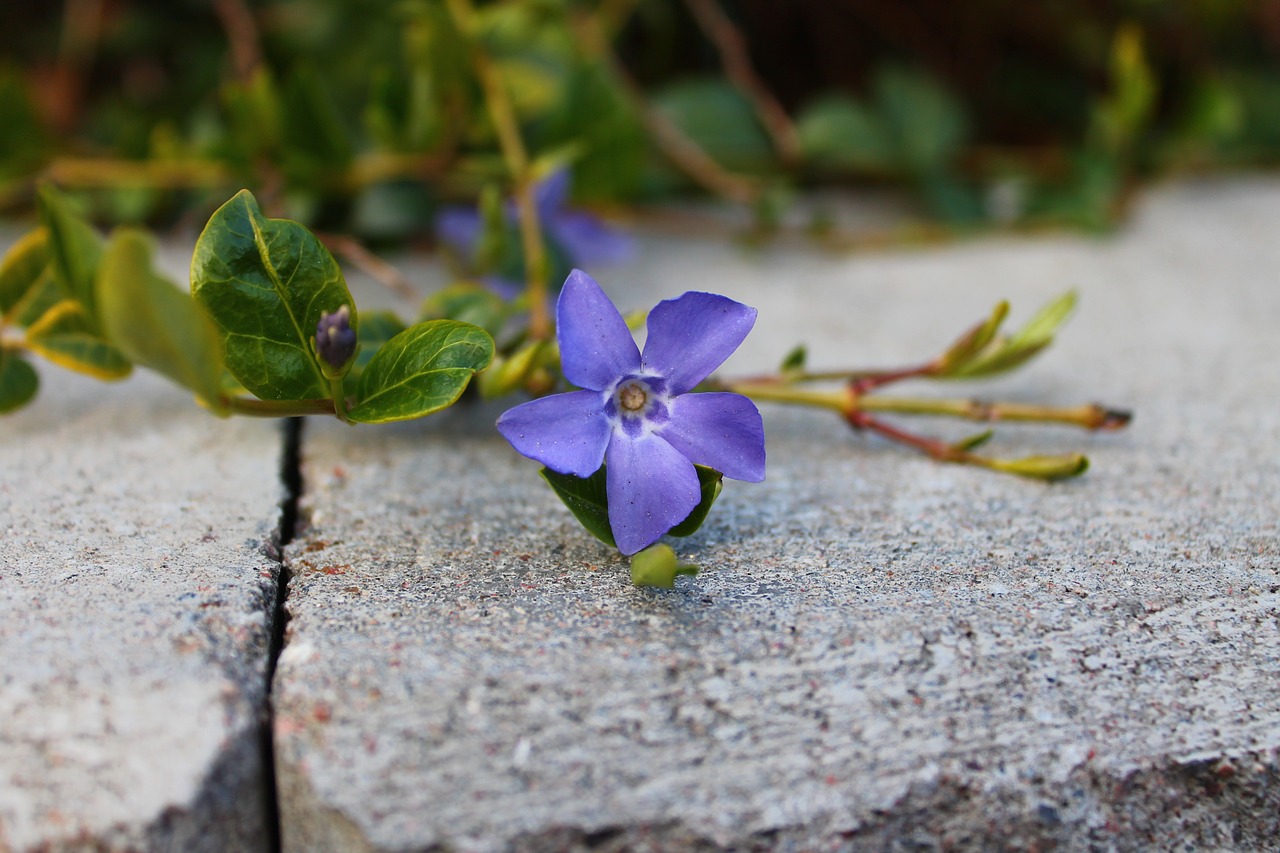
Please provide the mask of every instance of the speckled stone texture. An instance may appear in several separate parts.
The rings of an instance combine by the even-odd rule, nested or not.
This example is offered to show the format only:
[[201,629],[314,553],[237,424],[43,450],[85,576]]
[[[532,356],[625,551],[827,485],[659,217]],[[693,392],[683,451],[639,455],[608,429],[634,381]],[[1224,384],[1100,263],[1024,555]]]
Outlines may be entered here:
[[[265,851],[270,834],[264,731],[269,628],[279,564],[263,551],[278,522],[280,431],[274,423],[218,420],[199,410],[185,393],[148,374],[111,387],[55,369],[42,370],[43,392],[28,409],[0,420],[0,782],[0,851]],[[169,265],[181,268],[180,252],[173,252]]]
[[[290,627],[277,675],[275,729],[285,848],[290,851],[1045,849],[1276,849],[1280,832],[1280,416],[1276,324],[1280,317],[1280,182],[1257,179],[1153,191],[1121,234],[1105,240],[1074,236],[987,239],[936,249],[834,258],[795,247],[744,252],[725,244],[648,237],[636,265],[599,278],[625,309],[694,289],[720,291],[762,309],[757,329],[727,371],[765,370],[796,342],[808,342],[813,366],[888,366],[929,356],[1007,296],[1018,320],[1067,287],[1079,288],[1082,309],[1057,346],[1028,370],[997,382],[941,390],[1049,403],[1100,401],[1137,410],[1129,432],[1097,436],[1056,428],[1001,427],[993,448],[1007,455],[1082,448],[1095,465],[1083,480],[1053,486],[932,462],[849,430],[824,414],[766,410],[770,474],[761,486],[730,483],[705,529],[679,547],[706,572],[666,593],[631,588],[624,562],[583,533],[535,474],[491,429],[499,409],[475,406],[414,425],[374,429],[314,423],[305,440],[306,533],[288,549]],[[915,420],[916,427],[959,436],[972,429]]]

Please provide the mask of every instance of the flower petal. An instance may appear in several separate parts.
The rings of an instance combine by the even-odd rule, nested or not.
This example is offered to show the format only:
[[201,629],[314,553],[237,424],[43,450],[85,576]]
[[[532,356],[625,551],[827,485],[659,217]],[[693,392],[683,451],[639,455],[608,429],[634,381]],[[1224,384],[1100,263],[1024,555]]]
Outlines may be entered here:
[[653,543],[688,516],[700,501],[699,481],[693,464],[663,439],[651,433],[633,439],[615,432],[606,452],[607,489],[610,526],[619,549],[623,554],[631,555]]
[[631,257],[634,247],[633,241],[626,235],[611,227],[600,218],[590,213],[573,211],[567,211],[555,215],[548,220],[547,227],[552,238],[561,246],[572,263],[590,266],[597,264],[607,265],[625,262]]
[[534,185],[534,199],[539,215],[545,219],[554,215],[565,207],[569,198],[572,182],[572,177],[569,169],[561,168],[549,174]]
[[560,473],[586,477],[598,470],[602,464],[611,433],[611,423],[604,413],[600,392],[587,390],[564,393],[533,400],[508,410],[497,420],[497,428],[519,453],[537,461]]
[[765,437],[761,415],[752,401],[742,395],[731,393],[698,393],[680,396],[669,401],[670,420],[655,432],[692,462],[712,468],[733,479],[754,482],[763,481],[765,474]]
[[439,240],[464,254],[470,255],[480,238],[483,226],[480,214],[476,209],[460,207],[447,207],[440,211],[435,222],[436,233]]
[[624,376],[636,373],[640,366],[640,353],[621,315],[593,278],[576,268],[568,275],[557,304],[557,335],[560,347],[563,373],[569,381],[580,387],[598,391],[611,390],[614,384]]
[[691,389],[708,376],[728,358],[744,340],[754,324],[757,310],[723,296],[700,292],[689,292],[676,299],[660,302],[650,313],[647,321],[648,333],[643,356],[644,366],[666,377],[671,381],[670,394],[681,394]]

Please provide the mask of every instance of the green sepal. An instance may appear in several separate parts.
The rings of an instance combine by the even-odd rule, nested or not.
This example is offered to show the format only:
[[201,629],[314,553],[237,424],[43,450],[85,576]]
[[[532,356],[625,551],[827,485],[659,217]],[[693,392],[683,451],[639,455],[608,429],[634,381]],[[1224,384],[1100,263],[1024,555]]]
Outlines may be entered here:
[[40,186],[37,199],[40,218],[48,233],[47,249],[55,276],[66,295],[78,301],[84,308],[84,322],[96,332],[98,327],[94,298],[94,283],[103,248],[102,240],[92,226],[73,212],[65,197],[50,186]]
[[191,289],[196,301],[206,309],[220,331],[227,369],[246,390],[264,400],[299,400],[329,397],[330,383],[314,350],[313,341],[320,317],[347,304],[351,311],[351,327],[358,330],[355,306],[338,264],[315,236],[301,224],[289,220],[265,218],[252,194],[243,189],[214,213],[197,242],[191,265]]
[[493,340],[485,330],[471,324],[448,320],[434,320],[415,325],[395,336],[378,350],[361,374],[355,406],[347,412],[349,420],[366,423],[381,423],[418,418],[448,407],[458,399],[473,375],[491,364],[494,352]]
[[19,304],[44,273],[49,264],[48,243],[48,231],[42,227],[25,234],[13,245],[0,262],[0,316],[7,317],[11,309]]
[[122,229],[114,234],[102,259],[97,279],[96,300],[104,333],[130,360],[155,370],[194,392],[207,407],[220,414],[223,409],[221,379],[223,372],[220,338],[217,329],[203,308],[174,284],[158,276],[153,270],[151,245],[144,232]]
[[[602,466],[587,479],[557,472],[545,467],[539,472],[556,494],[587,531],[609,546],[616,547],[608,516],[607,476],[606,467]],[[723,474],[710,468],[694,465],[699,479],[701,497],[698,504],[682,522],[667,532],[675,536],[690,536],[700,528],[721,491]]]
[[354,359],[351,363],[345,380],[354,386],[358,381],[362,373],[377,352],[391,339],[406,329],[404,322],[393,312],[384,310],[362,312],[358,340],[358,348]]
[[669,531],[669,535],[686,538],[696,532],[702,525],[723,488],[723,473],[707,467],[695,465],[700,487],[700,501],[685,519]]
[[700,569],[696,565],[680,563],[672,549],[664,544],[655,544],[631,556],[631,579],[634,586],[668,589],[674,588],[676,577],[682,575],[695,576]]
[[39,379],[33,367],[16,352],[0,349],[0,414],[12,412],[27,404],[38,393]]
[[65,368],[107,381],[121,379],[131,372],[133,366],[118,348],[100,337],[94,329],[82,304],[78,300],[66,299],[54,306],[27,330],[26,341],[28,348],[48,360]]
[[568,474],[562,474],[545,467],[539,473],[574,516],[588,532],[610,547],[617,547],[609,524],[608,511],[606,469],[603,465],[587,479]]

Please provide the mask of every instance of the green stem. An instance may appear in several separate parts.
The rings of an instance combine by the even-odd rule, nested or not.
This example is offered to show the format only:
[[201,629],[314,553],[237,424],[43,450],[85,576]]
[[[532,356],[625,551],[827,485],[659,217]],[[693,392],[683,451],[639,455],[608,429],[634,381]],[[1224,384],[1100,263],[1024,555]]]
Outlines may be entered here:
[[329,379],[332,398],[333,410],[338,419],[345,423],[350,423],[347,414],[347,402],[343,387],[343,377],[330,377]]
[[725,390],[744,395],[756,401],[774,402],[823,408],[845,414],[857,407],[855,398],[848,389],[826,392],[801,389],[782,383],[753,382],[729,382],[722,386]]
[[1008,402],[990,402],[979,400],[913,398],[875,396],[857,397],[856,405],[859,410],[933,416],[949,416],[967,420],[988,422],[1005,421],[1060,423],[1096,430],[1116,430],[1128,424],[1130,413],[1107,409],[1096,404],[1067,407],[1058,407]]
[[496,132],[502,154],[515,185],[515,199],[519,215],[519,227],[526,266],[526,290],[530,312],[529,335],[536,340],[549,340],[552,335],[552,325],[547,306],[547,286],[548,264],[534,194],[534,178],[515,112],[497,69],[474,36],[472,23],[474,12],[470,0],[448,0],[448,7],[456,27],[470,42],[471,60],[484,92],[485,103]]
[[222,400],[230,413],[255,417],[284,417],[310,415],[335,415],[334,401],[327,398],[290,401],[275,401],[241,397],[233,397]]

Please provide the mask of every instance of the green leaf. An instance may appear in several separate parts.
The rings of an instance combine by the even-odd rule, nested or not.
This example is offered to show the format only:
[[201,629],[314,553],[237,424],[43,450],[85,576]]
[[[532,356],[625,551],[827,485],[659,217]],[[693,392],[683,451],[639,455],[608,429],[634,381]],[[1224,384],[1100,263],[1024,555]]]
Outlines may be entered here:
[[227,368],[250,393],[267,400],[297,400],[329,397],[330,387],[311,344],[322,313],[335,312],[344,305],[351,307],[351,327],[358,328],[354,303],[337,262],[313,234],[298,222],[264,217],[254,197],[244,189],[214,213],[197,242],[191,268],[191,290],[196,300],[208,311],[221,333]]
[[1087,457],[1081,454],[1066,454],[1062,455],[1038,455],[1009,460],[995,459],[989,460],[987,464],[994,469],[1034,479],[1053,481],[1072,478],[1085,473],[1089,466]]
[[[606,544],[616,548],[608,518],[607,467],[603,466],[589,477],[583,478],[556,472],[544,467],[540,473],[585,529]],[[700,484],[701,500],[684,521],[669,530],[670,535],[683,537],[691,535],[699,529],[721,491],[723,475],[719,472],[703,466],[695,466]]]
[[738,90],[725,80],[713,78],[676,83],[653,95],[652,103],[687,136],[720,165],[735,171],[758,172],[767,171],[775,162],[773,148],[750,103]]
[[926,174],[944,170],[959,152],[967,137],[967,121],[961,103],[932,77],[922,72],[910,69],[890,67],[879,70],[873,85],[876,105],[891,131],[898,161],[905,170],[914,174]]
[[16,353],[0,348],[0,414],[11,412],[27,404],[35,395],[38,389],[39,382],[37,374],[30,364]]
[[120,350],[100,337],[94,330],[82,305],[77,300],[63,300],[47,312],[27,330],[26,341],[29,348],[55,364],[103,380],[114,380],[123,378],[131,372],[132,366]]
[[511,313],[511,306],[497,294],[478,284],[460,281],[430,295],[423,302],[419,312],[419,320],[447,319],[459,321],[477,326],[496,336]]
[[952,449],[962,452],[969,452],[987,443],[994,435],[994,429],[989,429],[964,438],[952,445]]
[[696,575],[700,569],[695,565],[680,563],[672,549],[664,544],[656,544],[633,555],[631,559],[631,577],[633,585],[640,587],[653,587],[667,589],[674,588],[675,578],[680,575]]
[[477,326],[450,320],[435,320],[418,324],[397,335],[379,349],[362,373],[358,387],[357,404],[347,413],[350,420],[367,423],[380,423],[418,418],[446,408],[458,399],[473,375],[491,364],[494,352],[493,340],[489,334]]
[[551,344],[546,341],[530,341],[507,357],[496,356],[493,364],[479,376],[477,382],[481,395],[486,399],[493,399],[513,392],[524,384],[531,372],[543,367],[547,363]]
[[587,531],[610,547],[617,547],[608,520],[608,509],[606,471],[603,466],[588,478],[559,473],[544,467],[540,473],[556,494]]
[[991,343],[1007,315],[1009,310],[1008,301],[1002,301],[995,306],[989,317],[971,329],[955,342],[941,357],[939,375],[947,375],[962,369]]
[[34,282],[23,297],[12,307],[6,319],[21,327],[29,327],[35,324],[47,313],[60,303],[66,300],[68,296],[58,282],[50,264]]
[[723,483],[723,476],[720,472],[704,466],[695,466],[700,486],[700,499],[699,503],[684,520],[669,531],[669,535],[680,537],[687,537],[696,532],[703,524],[712,506],[722,491]]
[[405,324],[392,311],[381,310],[365,312],[361,315],[361,322],[358,337],[358,349],[356,357],[346,376],[346,381],[354,386],[358,381],[361,374],[378,351],[391,339],[406,329]]
[[130,360],[156,370],[192,391],[215,412],[221,409],[221,379],[223,371],[219,332],[203,308],[175,285],[155,274],[152,267],[151,246],[145,234],[135,230],[122,229],[113,236],[102,260],[98,277],[96,298],[105,334]]
[[0,316],[8,316],[9,311],[23,299],[45,271],[49,263],[47,230],[39,228],[24,235],[13,245],[0,263]]
[[803,372],[807,363],[807,349],[805,345],[801,344],[793,348],[783,359],[780,366],[780,372],[785,374],[792,373]]
[[810,164],[822,170],[857,173],[884,174],[894,172],[898,164],[897,152],[888,126],[882,118],[856,99],[839,94],[822,97],[806,106],[797,119],[797,131],[803,151]]
[[965,363],[947,373],[938,376],[948,378],[972,378],[1006,372],[1024,364],[1051,344],[1059,328],[1071,314],[1077,302],[1077,294],[1071,290],[1047,305],[1011,337],[996,337],[980,352]]
[[72,211],[64,196],[47,184],[39,189],[37,200],[41,219],[48,233],[48,250],[57,280],[67,294],[78,301],[85,309],[85,320],[93,329],[97,327],[94,300],[94,282],[102,251],[102,240],[92,227]]

